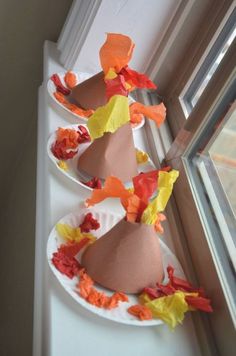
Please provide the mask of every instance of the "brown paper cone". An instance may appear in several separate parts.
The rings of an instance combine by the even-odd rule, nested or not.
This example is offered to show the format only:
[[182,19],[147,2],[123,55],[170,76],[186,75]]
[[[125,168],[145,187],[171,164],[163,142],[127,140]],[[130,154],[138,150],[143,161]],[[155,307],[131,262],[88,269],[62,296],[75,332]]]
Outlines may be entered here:
[[80,107],[87,110],[90,109],[94,109],[94,110],[101,106],[105,105],[107,101],[105,93],[105,88],[106,90],[104,79],[104,73],[100,72],[87,80],[76,86],[72,89],[71,96],[77,104]]
[[112,175],[117,177],[124,182],[128,182],[132,180],[132,177],[136,176],[138,172],[135,149],[133,140],[132,129],[129,122],[121,127],[114,133],[105,133],[102,137],[95,140],[93,142],[79,158],[78,163],[78,169],[83,171],[93,177],[96,177],[104,179]]
[[162,281],[164,275],[160,247],[159,240],[153,226],[139,223],[132,223],[128,222],[123,219],[108,232],[94,243],[89,246],[82,257],[82,264],[92,279],[102,286],[114,291],[121,291],[127,293],[140,293],[144,287],[153,287]]

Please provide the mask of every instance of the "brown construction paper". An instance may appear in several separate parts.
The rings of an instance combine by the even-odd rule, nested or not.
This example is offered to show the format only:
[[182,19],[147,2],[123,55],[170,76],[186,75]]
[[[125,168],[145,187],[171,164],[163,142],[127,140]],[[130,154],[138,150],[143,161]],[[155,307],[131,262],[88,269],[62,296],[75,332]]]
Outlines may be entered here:
[[144,287],[154,287],[157,282],[161,283],[164,275],[159,240],[153,225],[149,225],[138,223],[134,223],[128,222],[123,219],[108,232],[89,246],[82,257],[82,264],[91,278],[102,286],[111,290],[127,293],[140,293]]
[[105,93],[106,88],[104,80],[104,74],[105,73],[101,72],[81,83],[76,86],[72,89],[71,96],[74,99],[78,106],[82,108],[88,110],[88,109],[92,109],[94,110],[101,106],[105,105],[107,101]]
[[136,157],[136,153],[133,140],[132,129],[129,122],[121,127],[114,133],[106,133],[101,137],[95,140],[78,159],[78,169],[93,177],[105,179],[109,176],[115,176],[124,182],[128,182],[132,180],[132,177],[136,176],[138,172]]

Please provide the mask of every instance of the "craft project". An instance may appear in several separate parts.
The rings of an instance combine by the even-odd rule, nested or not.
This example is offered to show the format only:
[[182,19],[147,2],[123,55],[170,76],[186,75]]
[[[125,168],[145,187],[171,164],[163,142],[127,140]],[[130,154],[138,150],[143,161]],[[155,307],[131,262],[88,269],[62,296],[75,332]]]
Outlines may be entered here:
[[124,182],[131,181],[132,177],[137,175],[138,169],[132,131],[129,121],[130,120],[129,111],[128,98],[121,95],[114,95],[106,105],[97,109],[94,114],[88,122],[88,126],[93,142],[89,147],[80,157],[78,161],[78,169],[83,171],[93,177],[95,176],[104,179],[111,174],[116,176]]
[[[56,73],[51,76],[48,82],[48,91],[51,97],[58,103],[66,110],[70,112],[77,117],[85,119],[93,114],[94,110],[85,110],[80,107],[73,102],[73,100],[70,100],[70,95],[71,91],[76,84],[78,80],[78,76],[73,72],[69,71],[65,73]],[[83,80],[84,76],[80,74],[79,76]],[[86,73],[85,77],[87,77]]]
[[[109,197],[115,197],[120,198],[122,204],[126,211],[126,217],[116,225],[102,237],[88,248],[84,254],[82,260],[82,264],[86,269],[88,273],[96,282],[109,289],[116,291],[121,291],[127,293],[139,293],[146,286],[154,286],[162,281],[163,275],[163,268],[159,242],[155,229],[155,224],[160,223],[158,215],[164,210],[171,193],[174,183],[178,176],[178,172],[174,170],[170,172],[162,171],[154,171],[150,173],[138,175],[133,180],[134,189],[126,189],[118,178],[112,177],[107,178],[103,189],[93,191],[91,198],[87,199],[86,204],[90,206],[98,203]],[[158,190],[158,194],[153,198],[153,194]]]
[[[66,293],[84,308],[101,317],[117,322],[130,325],[134,325],[143,327],[148,326],[160,325],[164,322],[156,317],[150,320],[141,320],[137,317],[128,313],[128,308],[139,303],[139,296],[132,294],[127,295],[128,302],[118,300],[118,295],[114,296],[115,292],[110,291],[93,281],[84,268],[81,263],[81,256],[88,245],[92,243],[92,239],[99,238],[108,232],[113,226],[119,222],[122,216],[118,215],[111,211],[103,211],[95,207],[90,209],[80,209],[63,217],[54,227],[50,234],[47,245],[47,257],[50,268]],[[167,280],[167,268],[169,264],[173,266],[178,277],[185,278],[179,262],[163,241],[160,241],[161,251],[163,261],[164,279]],[[106,306],[102,307],[101,304],[104,300],[111,303],[114,308],[106,308],[110,303],[106,303]],[[90,283],[84,285],[84,280],[87,274]],[[83,293],[84,286],[87,289],[88,295]],[[87,217],[92,214],[92,219]],[[88,236],[92,237],[88,242]],[[83,229],[86,228],[86,233]],[[90,227],[88,225],[89,221]]]
[[[67,72],[63,80],[55,73],[51,78],[56,88],[54,96],[64,107],[88,118],[88,131],[82,124],[75,129],[59,128],[53,140],[49,140],[49,151],[59,169],[68,174],[72,166],[70,162],[76,159],[78,171],[90,176],[90,180],[83,183],[94,189],[91,197],[85,201],[87,208],[109,198],[118,198],[126,212],[125,217],[114,225],[110,219],[102,226],[99,219],[90,211],[76,219],[72,215],[70,221],[60,221],[52,233],[52,238],[48,246],[49,263],[56,276],[69,293],[84,306],[92,311],[100,309],[99,315],[107,317],[113,320],[135,325],[157,325],[160,320],[168,324],[172,330],[177,324],[182,322],[187,311],[200,310],[211,313],[212,308],[202,289],[193,287],[190,283],[175,274],[175,268],[172,263],[167,265],[165,257],[165,250],[156,233],[163,233],[162,223],[165,219],[163,212],[169,199],[175,182],[178,177],[178,172],[167,167],[161,170],[156,170],[138,174],[137,164],[144,165],[149,161],[148,155],[144,152],[134,148],[131,126],[131,122],[138,124],[144,115],[153,120],[158,127],[163,123],[166,113],[165,105],[147,106],[140,103],[129,103],[128,95],[135,88],[146,88],[153,89],[157,88],[146,76],[129,68],[128,64],[133,52],[134,44],[129,37],[118,34],[108,34],[107,40],[100,50],[100,60],[103,71],[82,84],[76,87],[77,77],[71,72]],[[122,183],[132,180],[134,186],[127,188]],[[83,152],[81,144],[88,145]],[[73,103],[73,99],[77,101],[78,107]],[[104,185],[100,178],[106,179]]]
[[144,288],[142,293],[139,298],[140,304],[134,305],[128,308],[128,312],[141,320],[150,320],[154,318],[158,318],[162,320],[173,330],[177,325],[182,323],[186,312],[198,310],[209,313],[213,311],[210,299],[207,298],[203,289],[195,287],[185,280],[176,276],[173,266],[169,265],[167,268],[168,278],[168,283],[164,284],[157,283],[155,288]]
[[[103,180],[95,176],[92,177],[87,174],[85,174],[77,168],[80,156],[87,150],[89,151],[89,147],[91,144],[91,140],[88,128],[86,125],[70,125],[65,127],[59,127],[50,137],[47,144],[47,153],[56,170],[77,184],[81,185],[87,189],[91,190],[95,188],[101,188],[104,182]],[[138,172],[147,172],[156,168],[155,167],[149,156],[144,152],[136,148],[134,153],[132,153],[132,160],[134,156],[138,165]],[[107,136],[110,136],[110,140],[120,133],[125,144],[125,139],[122,133],[124,125],[116,133],[112,135],[108,133]],[[98,160],[102,157],[96,157],[96,150],[94,150],[94,160]],[[123,167],[123,162],[117,159],[117,166],[120,161],[120,167]],[[95,140],[94,143],[100,142],[100,140]],[[132,185],[131,181],[127,186],[128,187]],[[128,135],[131,135],[130,130]],[[137,174],[135,170],[134,175]]]
[[[164,277],[162,284],[158,283],[153,287],[145,287],[139,295],[131,294],[127,295],[121,292],[110,291],[95,282],[84,268],[81,261],[86,248],[98,240],[120,221],[120,217],[107,212],[86,209],[72,213],[61,219],[56,225],[50,234],[47,247],[48,261],[53,272],[65,290],[79,303],[84,307],[94,313],[111,320],[131,325],[148,326],[161,324],[163,322],[167,323],[171,329],[183,321],[186,312],[197,310],[208,312],[212,311],[210,300],[206,297],[202,288],[196,288],[186,281],[180,266],[177,260],[165,244],[160,240]],[[149,181],[158,173],[153,171],[148,176]],[[112,193],[117,195],[121,188],[119,185],[117,191]]]
[[72,89],[71,95],[76,102],[79,106],[85,109],[95,109],[103,105],[107,102],[105,92],[106,92],[106,88],[104,80],[104,74],[105,73],[101,72],[97,74],[79,84]]
[[[47,86],[48,93],[54,103],[55,103],[59,106],[65,111],[72,114],[64,118],[72,123],[84,122],[88,120],[86,119],[93,114],[95,110],[85,110],[80,107],[76,105],[74,100],[69,94],[71,93],[71,89],[79,83],[83,84],[82,83],[93,75],[87,73],[67,71],[68,72],[62,72],[56,73],[51,76],[48,81]],[[133,113],[130,116],[130,120],[133,131],[139,129],[145,124],[145,119],[143,114],[137,114]],[[130,95],[128,98],[130,106],[135,102]]]
[[131,58],[134,48],[134,44],[129,37],[119,34],[112,34],[108,33],[106,41],[100,50],[100,60],[103,71],[84,82],[72,88],[72,96],[79,106],[85,108],[96,109],[93,115],[88,118],[88,126],[93,142],[89,148],[80,157],[78,161],[78,170],[83,172],[91,177],[105,178],[111,175],[116,176],[124,182],[129,182],[138,172],[135,150],[130,123],[139,124],[144,115],[155,121],[158,127],[160,126],[165,119],[166,114],[164,104],[153,106],[148,106],[138,103],[133,103],[129,106],[128,96],[129,92],[135,88],[156,88],[155,84],[150,81],[146,76],[128,68],[128,63]]
[[108,33],[106,41],[100,50],[100,60],[103,72],[99,73],[81,84],[72,89],[72,96],[83,109],[90,108],[96,109],[93,115],[88,118],[88,126],[93,142],[89,148],[81,155],[78,161],[78,170],[82,171],[90,176],[104,179],[112,174],[125,182],[129,182],[138,172],[137,161],[135,157],[135,149],[130,124],[131,123],[139,124],[144,115],[155,121],[158,127],[165,121],[166,111],[164,103],[154,106],[148,106],[138,103],[132,103],[129,107],[128,96],[129,92],[135,88],[149,88],[154,89],[157,87],[143,74],[141,74],[129,68],[128,63],[132,56],[134,44],[129,37],[119,34],[114,34]]
[[[121,34],[113,33],[108,33],[106,41],[101,48],[99,53],[101,66],[103,70],[97,74],[83,82],[73,87],[72,90],[71,95],[78,105],[84,109],[96,109],[101,106],[105,105],[109,98],[116,94],[127,96],[133,90],[137,88],[141,88],[156,89],[156,85],[145,75],[137,72],[129,68],[128,64],[132,56],[135,45],[129,37]],[[140,121],[141,118],[136,117],[132,122]]]
[[[125,182],[130,182],[134,176],[136,176],[138,172],[138,166],[130,121],[130,111],[127,97],[120,95],[114,95],[105,106],[98,108],[92,116],[88,120],[88,126],[91,137],[93,141],[86,151],[81,155],[78,161],[78,170],[88,174],[91,178],[96,177],[104,179],[112,174]],[[157,124],[159,126],[165,117],[165,108],[163,104],[159,104],[157,110],[156,106],[150,109],[153,114],[153,118]]]

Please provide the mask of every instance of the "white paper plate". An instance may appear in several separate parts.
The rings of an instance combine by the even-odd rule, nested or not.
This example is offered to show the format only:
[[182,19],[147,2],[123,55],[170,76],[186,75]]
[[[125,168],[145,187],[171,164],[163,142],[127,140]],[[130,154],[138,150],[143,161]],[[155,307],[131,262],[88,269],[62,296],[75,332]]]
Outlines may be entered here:
[[[65,110],[71,114],[71,117],[73,117],[73,121],[72,122],[78,123],[78,119],[82,120],[83,121],[87,121],[87,119],[72,112],[64,106],[58,101],[56,99],[53,94],[56,90],[56,86],[55,85],[51,79],[49,79],[47,85],[47,89],[50,96],[55,103]],[[86,80],[92,76],[94,75],[92,74],[80,72],[73,72],[76,76],[77,80],[77,83],[80,83]],[[64,80],[64,75],[65,77],[66,72],[59,72],[61,73],[56,73],[60,78],[61,81],[64,86],[67,87]],[[145,122],[145,118],[143,118],[143,120],[137,125],[136,126],[132,125],[132,129],[135,130],[139,129],[143,126]],[[135,102],[135,101],[130,95],[129,98],[129,103]]]
[[[66,161],[68,167],[68,171],[61,169],[58,165],[59,160],[54,156],[51,150],[51,148],[56,139],[56,132],[54,132],[50,137],[47,144],[47,152],[50,159],[52,161],[58,171],[59,170],[63,174],[76,183],[90,190],[92,190],[92,189],[81,182],[85,181],[89,181],[92,177],[87,176],[82,172],[78,171],[77,167],[77,163],[78,159],[80,156],[86,149],[91,143],[91,142],[80,144],[79,147],[78,152],[73,158]],[[143,164],[138,164],[138,172],[146,172],[157,169],[149,157],[149,161]],[[78,124],[76,125],[69,125],[63,128],[66,129],[76,129],[77,131]],[[130,183],[125,184],[126,187],[130,187],[133,185]],[[85,125],[81,125],[83,126],[88,130],[87,126]]]
[[[138,298],[136,295],[128,294],[129,302],[120,302],[118,307],[111,310],[107,310],[91,305],[82,298],[79,295],[75,290],[76,285],[79,277],[75,277],[71,279],[61,273],[56,269],[51,260],[53,253],[57,251],[58,247],[65,242],[58,234],[54,226],[49,236],[47,246],[47,257],[50,268],[62,286],[75,301],[88,310],[104,318],[117,322],[130,325],[143,326],[151,326],[163,324],[162,320],[156,319],[141,321],[128,313],[127,310],[131,305],[138,304]],[[73,227],[78,227],[83,220],[84,215],[89,212],[92,212],[93,216],[100,222],[100,228],[92,233],[98,238],[102,236],[114,226],[122,217],[119,215],[101,211],[94,208],[92,209],[84,209],[67,215],[60,220],[59,223],[66,223]],[[167,246],[160,240],[163,262],[165,274],[163,282],[164,284],[168,281],[166,269],[169,264],[174,267],[176,275],[181,278],[185,278],[181,267],[177,259]],[[104,292],[108,295],[112,295],[112,292],[95,284],[96,289]]]

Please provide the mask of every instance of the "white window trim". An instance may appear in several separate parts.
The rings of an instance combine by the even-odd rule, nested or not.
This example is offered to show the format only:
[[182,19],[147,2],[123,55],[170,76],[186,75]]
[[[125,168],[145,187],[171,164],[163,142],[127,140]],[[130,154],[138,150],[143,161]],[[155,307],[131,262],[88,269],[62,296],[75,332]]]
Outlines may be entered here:
[[88,34],[90,28],[101,5],[102,0],[74,0],[66,21],[63,28],[58,41],[57,47],[61,53],[60,58],[61,64],[68,70],[72,69],[75,65],[77,59],[85,41]]

